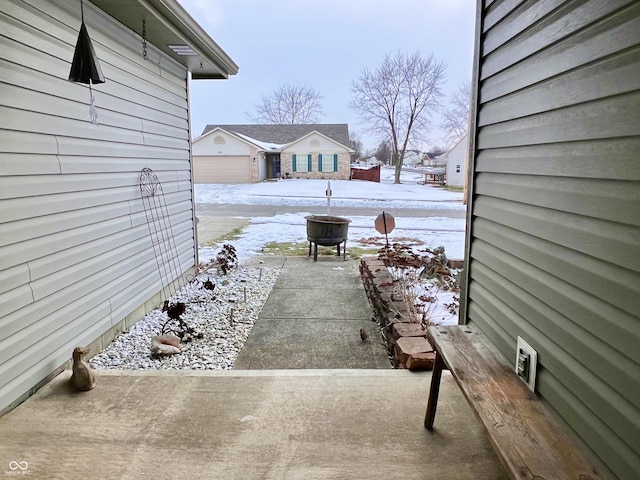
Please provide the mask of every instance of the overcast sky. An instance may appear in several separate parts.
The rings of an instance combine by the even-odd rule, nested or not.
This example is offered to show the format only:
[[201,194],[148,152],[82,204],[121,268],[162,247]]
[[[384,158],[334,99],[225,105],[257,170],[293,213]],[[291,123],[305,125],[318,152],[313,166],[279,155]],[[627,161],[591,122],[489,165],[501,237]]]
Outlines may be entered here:
[[[192,128],[194,136],[200,135],[207,124],[228,124],[253,123],[250,117],[263,95],[267,95],[283,84],[309,85],[323,95],[323,116],[320,123],[348,123],[350,132],[357,132],[366,148],[374,148],[380,140],[366,133],[364,126],[359,124],[356,113],[348,107],[352,97],[350,85],[366,67],[374,71],[388,52],[419,53],[426,57],[431,54],[448,64],[445,88],[446,99],[464,83],[470,81],[473,51],[475,0],[178,0],[189,13],[239,66],[239,73],[226,80],[198,80],[191,83]],[[436,116],[429,146],[438,145],[442,133],[438,128],[442,120]]]

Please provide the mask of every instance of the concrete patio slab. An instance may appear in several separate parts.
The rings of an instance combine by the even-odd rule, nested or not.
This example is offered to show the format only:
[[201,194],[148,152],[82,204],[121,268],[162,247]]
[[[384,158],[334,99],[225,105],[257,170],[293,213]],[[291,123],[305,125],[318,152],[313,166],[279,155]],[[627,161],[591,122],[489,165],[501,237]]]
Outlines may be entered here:
[[81,394],[68,389],[69,372],[63,373],[21,406],[0,419],[0,475],[17,475],[9,466],[20,465],[31,478],[62,479],[139,479],[143,478],[234,479],[502,479],[507,478],[483,433],[449,374],[444,375],[435,431],[425,431],[423,424],[430,374],[395,370],[291,370],[286,371],[180,372],[125,373],[99,372],[95,389]]

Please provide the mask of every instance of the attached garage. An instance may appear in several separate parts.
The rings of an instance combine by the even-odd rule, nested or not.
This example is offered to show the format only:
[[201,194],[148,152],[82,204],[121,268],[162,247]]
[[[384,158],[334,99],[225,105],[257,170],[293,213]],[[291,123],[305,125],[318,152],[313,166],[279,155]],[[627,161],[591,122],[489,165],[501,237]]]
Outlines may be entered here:
[[216,129],[192,141],[192,159],[194,183],[206,184],[211,183],[236,184],[257,182],[262,179],[259,174],[258,161],[263,162],[265,156],[261,154],[259,146],[254,144],[247,138],[220,129]]
[[249,156],[193,156],[193,163],[194,179],[195,183],[222,183],[226,184],[237,183],[247,183],[251,177],[250,160]]

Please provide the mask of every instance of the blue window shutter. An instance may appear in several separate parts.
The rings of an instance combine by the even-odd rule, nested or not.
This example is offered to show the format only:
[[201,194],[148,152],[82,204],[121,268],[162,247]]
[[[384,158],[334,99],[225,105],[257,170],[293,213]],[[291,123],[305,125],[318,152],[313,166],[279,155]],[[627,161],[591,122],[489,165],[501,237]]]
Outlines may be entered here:
[[292,168],[293,172],[295,172],[297,171],[296,158],[296,154],[293,154],[292,157]]
[[308,154],[308,172],[312,172],[312,155],[310,154]]
[[334,154],[333,162],[334,164],[334,172],[337,172],[338,170],[338,154]]
[[317,171],[321,172],[323,171],[322,168],[322,154],[319,154],[318,157],[318,162],[319,170]]

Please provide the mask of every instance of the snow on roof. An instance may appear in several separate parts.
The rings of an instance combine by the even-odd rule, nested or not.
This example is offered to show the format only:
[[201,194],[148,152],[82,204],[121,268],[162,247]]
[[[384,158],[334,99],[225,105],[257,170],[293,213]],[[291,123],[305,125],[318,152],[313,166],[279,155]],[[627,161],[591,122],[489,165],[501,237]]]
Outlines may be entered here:
[[288,144],[279,144],[266,142],[255,139],[237,132],[232,132],[236,135],[254,144],[263,148],[266,152],[273,151],[279,151]]

